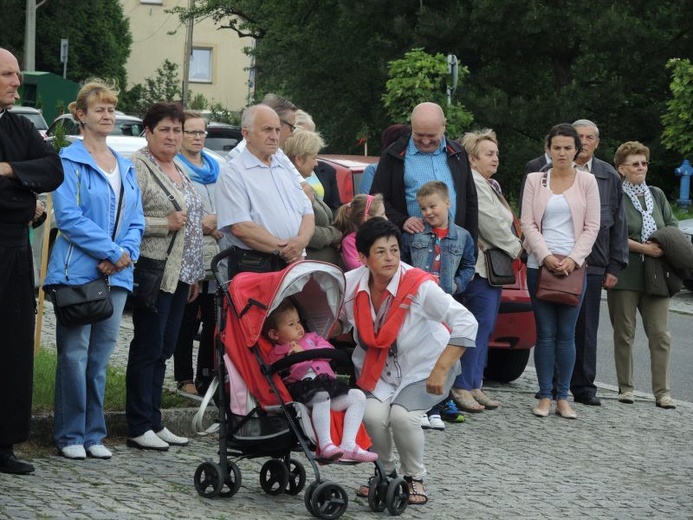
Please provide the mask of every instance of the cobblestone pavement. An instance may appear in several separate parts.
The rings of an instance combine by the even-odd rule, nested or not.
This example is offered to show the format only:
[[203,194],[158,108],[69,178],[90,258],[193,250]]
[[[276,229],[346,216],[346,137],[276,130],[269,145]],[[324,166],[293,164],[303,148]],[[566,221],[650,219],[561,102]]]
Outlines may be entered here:
[[[409,506],[403,517],[427,519],[584,518],[595,519],[693,519],[693,453],[691,449],[693,404],[679,401],[677,410],[656,409],[653,398],[642,393],[633,405],[618,404],[614,388],[600,387],[603,407],[574,406],[580,418],[573,422],[554,415],[543,419],[531,415],[537,378],[530,368],[513,384],[487,386],[487,393],[503,402],[498,410],[468,415],[464,424],[449,424],[445,432],[426,431],[427,488],[431,499],[427,506]],[[106,519],[228,518],[241,519],[274,518],[311,518],[303,503],[303,496],[267,496],[260,488],[258,474],[264,459],[239,462],[244,482],[233,498],[202,499],[193,487],[193,474],[200,461],[217,458],[218,436],[192,438],[190,446],[159,454],[127,448],[123,438],[109,439],[106,444],[114,450],[113,460],[69,461],[54,455],[40,455],[32,459],[38,469],[33,476],[0,476],[0,519],[63,518]],[[342,519],[381,518],[388,513],[371,513],[366,500],[355,497],[355,488],[373,472],[371,464],[352,466],[331,466],[321,468],[322,477],[342,484],[349,494],[349,507]],[[118,363],[127,347],[124,341],[113,360]],[[687,313],[693,309],[693,297],[681,308]],[[309,484],[315,478],[306,463]]]

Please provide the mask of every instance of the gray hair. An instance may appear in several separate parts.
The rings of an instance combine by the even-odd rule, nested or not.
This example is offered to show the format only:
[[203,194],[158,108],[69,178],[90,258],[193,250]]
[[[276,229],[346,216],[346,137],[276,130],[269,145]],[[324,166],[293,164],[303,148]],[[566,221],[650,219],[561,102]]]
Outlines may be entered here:
[[253,126],[255,121],[256,113],[259,107],[265,107],[272,108],[267,105],[263,104],[255,104],[257,105],[252,105],[244,109],[241,118],[241,127],[250,130]]
[[286,113],[291,112],[295,112],[298,108],[297,106],[287,99],[272,93],[268,93],[270,94],[265,95],[262,101],[262,104],[267,105],[274,110],[279,115],[280,119],[284,118]]
[[599,137],[599,129],[595,123],[587,119],[578,119],[572,123],[572,126],[576,128],[581,127],[594,127],[596,130],[596,136]]

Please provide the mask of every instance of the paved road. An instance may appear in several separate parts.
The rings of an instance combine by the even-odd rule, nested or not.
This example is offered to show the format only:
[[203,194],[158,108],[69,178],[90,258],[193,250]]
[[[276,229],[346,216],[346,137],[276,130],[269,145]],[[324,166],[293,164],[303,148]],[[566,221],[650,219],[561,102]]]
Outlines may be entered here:
[[[651,398],[639,397],[634,405],[618,404],[615,392],[606,387],[599,390],[605,404],[601,407],[575,406],[580,418],[572,422],[553,415],[542,420],[531,414],[537,377],[530,368],[516,383],[487,387],[488,394],[503,401],[499,410],[468,416],[465,424],[449,425],[445,432],[427,432],[427,485],[431,499],[428,505],[408,508],[403,518],[432,519],[678,519],[693,518],[691,483],[693,479],[693,404],[680,401],[677,410],[659,410]],[[201,499],[195,492],[191,478],[200,460],[216,458],[217,437],[195,437],[189,447],[173,449],[166,453],[150,453],[127,448],[122,438],[109,439],[106,444],[115,451],[111,461],[70,461],[48,453],[33,458],[38,470],[33,476],[0,476],[0,519],[51,519],[55,518],[106,519],[232,518],[236,519],[279,518],[294,519],[309,518],[301,495],[269,497],[261,491],[257,477],[263,460],[240,461],[244,484],[232,499]],[[351,467],[326,467],[322,477],[341,483],[349,493],[350,503],[344,519],[383,518],[386,513],[371,513],[364,500],[355,498],[354,490],[373,470],[368,464]],[[186,424],[193,412],[184,412]]]

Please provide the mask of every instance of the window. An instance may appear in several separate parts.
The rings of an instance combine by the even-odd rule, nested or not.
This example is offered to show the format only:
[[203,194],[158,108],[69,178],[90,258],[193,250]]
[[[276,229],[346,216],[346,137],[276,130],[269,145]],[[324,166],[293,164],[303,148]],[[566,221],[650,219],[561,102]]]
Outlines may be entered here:
[[190,64],[189,75],[189,81],[194,82],[212,83],[212,48],[193,48]]
[[143,4],[150,4],[161,5],[163,4],[163,0],[140,0],[140,3]]

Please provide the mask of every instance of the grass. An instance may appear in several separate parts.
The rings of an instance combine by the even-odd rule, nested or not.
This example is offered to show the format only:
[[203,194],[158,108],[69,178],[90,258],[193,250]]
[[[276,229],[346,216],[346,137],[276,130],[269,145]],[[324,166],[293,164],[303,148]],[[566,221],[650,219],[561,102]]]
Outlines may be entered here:
[[677,206],[674,200],[671,204],[672,208],[677,219],[679,221],[693,218],[693,206],[687,209],[681,208]]
[[[50,349],[41,349],[35,357],[34,366],[33,412],[52,412],[54,404],[55,371],[57,362],[57,353]],[[110,411],[125,411],[126,379],[125,371],[121,368],[113,368],[109,366],[107,370],[107,377],[104,404],[104,409]],[[162,408],[172,408],[189,406],[190,401],[174,392],[164,389],[162,400]]]

